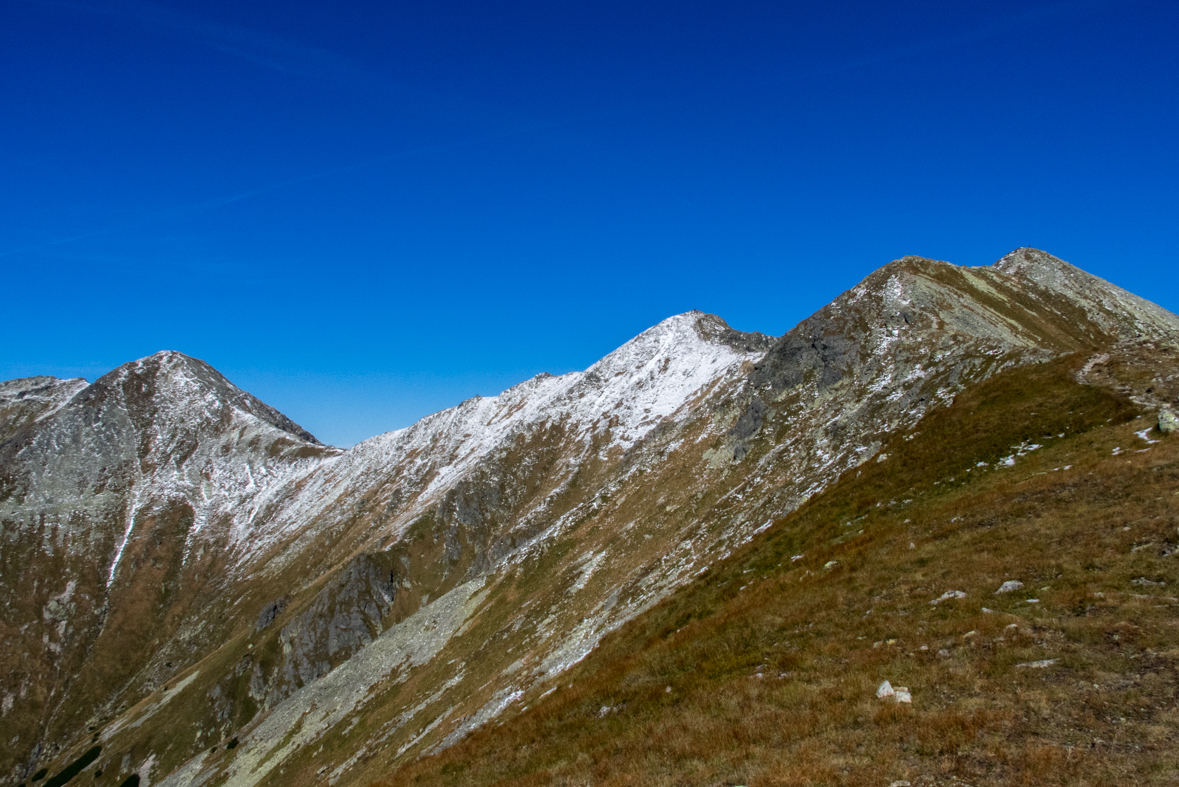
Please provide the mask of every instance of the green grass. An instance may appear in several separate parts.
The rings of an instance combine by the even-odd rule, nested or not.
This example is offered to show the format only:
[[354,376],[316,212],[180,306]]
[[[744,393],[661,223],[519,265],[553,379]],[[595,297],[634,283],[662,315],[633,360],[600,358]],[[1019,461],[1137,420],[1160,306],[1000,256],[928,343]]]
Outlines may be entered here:
[[[557,690],[538,702],[539,686],[520,711],[443,752],[388,774],[388,784],[484,785],[615,784],[881,785],[889,782],[1052,785],[1172,784],[1179,780],[1179,652],[1177,535],[1179,499],[1179,439],[1146,445],[1133,433],[1151,425],[1126,398],[1072,381],[1077,359],[1065,360],[1004,373],[970,391],[883,449],[888,459],[853,472],[692,585],[604,640],[596,652],[559,679]],[[876,699],[875,689],[884,679],[913,690],[912,706]],[[1042,444],[1010,467],[995,465],[1019,444]],[[1025,582],[1023,593],[993,594],[1007,578]],[[967,597],[931,605],[946,590],[962,590]],[[1054,658],[1049,668],[1018,666]]]

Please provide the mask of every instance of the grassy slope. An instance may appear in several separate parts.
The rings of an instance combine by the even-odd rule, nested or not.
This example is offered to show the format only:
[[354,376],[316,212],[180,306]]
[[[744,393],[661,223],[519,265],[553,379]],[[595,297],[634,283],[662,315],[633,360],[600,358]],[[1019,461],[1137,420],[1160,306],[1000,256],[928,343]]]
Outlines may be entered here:
[[[1133,433],[1154,424],[1124,397],[1072,381],[1078,358],[1000,374],[886,446],[888,458],[849,475],[683,591],[606,639],[543,700],[530,693],[523,708],[445,751],[388,775],[388,784],[842,784],[937,783],[1070,784],[1175,783],[1179,778],[1179,644],[1176,537],[1179,514],[1179,438],[1151,435],[1152,446]],[[876,699],[875,689],[884,678],[913,690],[912,706]],[[1020,443],[1043,444],[1010,467],[995,466]],[[1024,581],[1025,591],[996,596],[993,592],[1007,578]],[[964,590],[966,598],[930,605],[947,590]],[[1046,659],[1058,660],[1044,669],[1018,665]]]

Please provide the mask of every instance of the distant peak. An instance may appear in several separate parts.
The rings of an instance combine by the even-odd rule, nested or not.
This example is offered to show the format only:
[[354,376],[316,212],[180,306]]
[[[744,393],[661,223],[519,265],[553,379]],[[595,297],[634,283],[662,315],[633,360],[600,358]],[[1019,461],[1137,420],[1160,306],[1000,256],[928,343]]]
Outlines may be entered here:
[[1020,247],[1005,255],[993,264],[994,268],[1007,273],[1020,273],[1033,274],[1052,272],[1070,271],[1075,270],[1074,266],[1042,250],[1030,247]]
[[175,350],[163,350],[134,362],[140,365],[151,363],[165,367],[196,367],[206,369],[223,378],[213,367],[206,362]]
[[241,394],[240,390],[208,363],[176,351],[165,350],[123,364],[99,378],[95,383],[100,387],[117,384],[121,381],[137,378],[141,379],[152,378],[156,380],[155,384],[164,388],[174,388],[181,379],[188,379],[207,389],[218,391],[220,396]]
[[211,371],[218,377],[224,378],[205,362],[174,350],[163,350],[123,364],[113,370],[108,374],[120,377],[130,374],[141,373],[145,370],[181,367],[194,367]]
[[52,376],[35,376],[4,381],[0,381],[0,406],[25,399],[30,400],[52,398],[67,400],[88,385],[84,378],[60,379]]
[[657,330],[664,327],[671,327],[681,325],[693,325],[702,319],[713,321],[725,322],[718,316],[707,313],[697,309],[693,309],[688,311],[670,316],[664,319],[648,330]]
[[954,264],[947,261],[930,258],[918,255],[905,255],[888,263],[884,267],[903,265],[928,265],[951,266]]
[[700,339],[708,343],[723,344],[743,352],[764,352],[772,342],[772,337],[756,332],[745,332],[734,329],[720,316],[697,309],[693,309],[667,318],[639,336],[656,335],[670,330],[691,331]]
[[92,387],[94,396],[99,396],[101,391],[119,387],[129,380],[154,379],[152,385],[174,401],[179,401],[209,395],[224,404],[250,414],[306,442],[320,444],[314,436],[279,411],[239,388],[209,363],[174,350],[164,350],[122,365],[100,378]]
[[17,378],[0,382],[0,396],[10,392],[30,391],[68,383],[85,382],[84,378],[58,378],[51,376],[33,376],[31,377]]
[[151,360],[162,361],[167,360],[196,361],[192,357],[180,352],[172,350],[163,350],[153,354],[142,360]]

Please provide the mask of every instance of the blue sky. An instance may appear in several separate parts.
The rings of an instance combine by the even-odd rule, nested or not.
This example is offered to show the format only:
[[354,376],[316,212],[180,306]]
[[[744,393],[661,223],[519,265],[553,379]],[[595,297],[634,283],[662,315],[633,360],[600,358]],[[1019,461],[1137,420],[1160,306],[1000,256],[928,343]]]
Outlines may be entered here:
[[8,338],[0,346],[0,379],[37,374],[95,377],[126,361],[168,348],[200,357],[328,442],[346,446],[477,394],[490,395],[536,373],[578,370],[668,315],[695,308],[719,314],[737,328],[781,334],[883,263],[907,253],[985,265],[1017,246],[1037,246],[1179,312],[1179,5],[1172,2],[847,2],[807,3],[637,2],[139,2],[135,0],[9,0],[0,9],[0,257]]

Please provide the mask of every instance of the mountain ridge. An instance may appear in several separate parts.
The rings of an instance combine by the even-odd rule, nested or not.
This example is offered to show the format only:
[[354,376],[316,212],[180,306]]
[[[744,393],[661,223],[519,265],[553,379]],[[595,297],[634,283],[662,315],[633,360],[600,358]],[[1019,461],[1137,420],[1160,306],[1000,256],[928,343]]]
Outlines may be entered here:
[[[4,566],[5,640],[34,657],[26,664],[6,663],[5,706],[13,711],[31,688],[43,684],[63,698],[31,728],[4,711],[0,722],[42,747],[0,764],[17,778],[75,746],[88,725],[142,777],[171,784],[274,784],[284,770],[363,782],[390,762],[455,742],[588,654],[602,637],[651,607],[849,471],[879,457],[880,446],[967,387],[1007,369],[1136,341],[1176,342],[1179,318],[1044,253],[1021,248],[992,266],[969,268],[909,256],[892,261],[779,338],[734,331],[719,317],[693,311],[663,320],[580,373],[535,376],[493,397],[478,397],[342,451],[326,446],[195,359],[167,351],[118,368],[96,390],[0,443],[0,565]],[[104,459],[96,464],[49,451],[49,445],[88,446]],[[322,752],[332,739],[355,754],[346,768]],[[345,744],[342,731],[359,725],[372,732],[363,745]],[[210,750],[231,737],[240,742],[229,759]],[[328,688],[345,685],[355,691],[326,705]],[[34,594],[18,592],[20,577],[35,577]],[[74,585],[37,585],[54,572]],[[179,404],[161,391],[195,392]],[[419,626],[434,631],[424,652]],[[296,719],[311,721],[290,738]],[[143,651],[127,659],[128,642]]]

